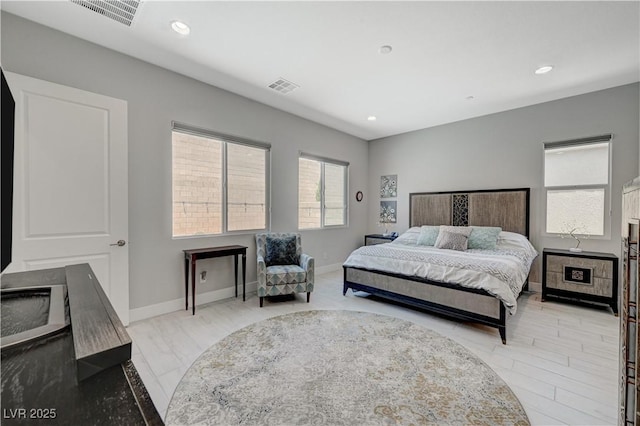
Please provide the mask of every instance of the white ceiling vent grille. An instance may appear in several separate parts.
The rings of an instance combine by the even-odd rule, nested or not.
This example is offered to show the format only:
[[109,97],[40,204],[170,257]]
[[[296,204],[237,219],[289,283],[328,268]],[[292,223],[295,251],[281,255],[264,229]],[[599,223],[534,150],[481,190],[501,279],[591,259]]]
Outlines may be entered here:
[[92,11],[123,24],[127,26],[131,26],[133,20],[141,1],[142,0],[70,0],[71,2],[84,7]]
[[280,77],[279,79],[272,83],[268,85],[268,87],[283,94],[286,94],[300,87],[300,86],[294,83]]

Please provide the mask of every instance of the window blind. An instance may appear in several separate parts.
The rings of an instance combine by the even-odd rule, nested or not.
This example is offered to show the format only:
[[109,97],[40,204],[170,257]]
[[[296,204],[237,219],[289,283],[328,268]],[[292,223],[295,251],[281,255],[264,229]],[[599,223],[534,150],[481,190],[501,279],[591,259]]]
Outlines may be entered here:
[[179,132],[205,137],[213,138],[221,141],[259,148],[269,151],[271,147],[271,144],[263,142],[245,138],[212,131],[207,129],[205,129],[190,125],[173,121],[172,124],[172,129]]
[[302,158],[328,163],[344,166],[349,166],[349,163],[344,161],[338,160],[333,159],[304,152],[301,151],[299,156]]

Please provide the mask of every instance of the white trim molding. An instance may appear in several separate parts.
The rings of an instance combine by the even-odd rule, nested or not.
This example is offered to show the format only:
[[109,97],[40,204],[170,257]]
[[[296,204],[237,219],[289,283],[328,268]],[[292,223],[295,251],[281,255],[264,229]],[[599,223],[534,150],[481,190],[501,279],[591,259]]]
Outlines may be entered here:
[[[184,310],[185,302],[184,296],[181,298],[133,309],[129,310],[130,318],[130,322],[138,321],[169,313]],[[196,299],[196,306],[202,305],[226,299],[235,297],[235,287],[232,286],[221,289],[197,294]],[[342,262],[334,264],[317,267],[315,271],[316,275],[324,274],[330,272],[339,271],[342,267]],[[257,289],[257,281],[246,283],[246,294],[256,293]]]

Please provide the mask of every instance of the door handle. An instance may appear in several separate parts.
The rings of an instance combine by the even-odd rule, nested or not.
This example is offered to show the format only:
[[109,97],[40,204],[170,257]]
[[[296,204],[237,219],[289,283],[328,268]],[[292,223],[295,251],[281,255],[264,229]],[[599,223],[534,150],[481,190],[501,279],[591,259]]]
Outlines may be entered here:
[[109,245],[112,246],[116,246],[120,247],[125,246],[126,242],[123,240],[118,240],[117,243],[111,244]]

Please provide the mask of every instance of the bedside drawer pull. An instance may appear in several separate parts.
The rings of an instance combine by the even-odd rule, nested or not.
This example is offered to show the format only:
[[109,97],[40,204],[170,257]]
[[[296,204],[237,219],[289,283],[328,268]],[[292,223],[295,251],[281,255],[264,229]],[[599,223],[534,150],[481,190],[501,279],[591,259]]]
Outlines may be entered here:
[[563,281],[569,283],[584,285],[593,285],[593,268],[589,268],[570,266],[563,266]]

